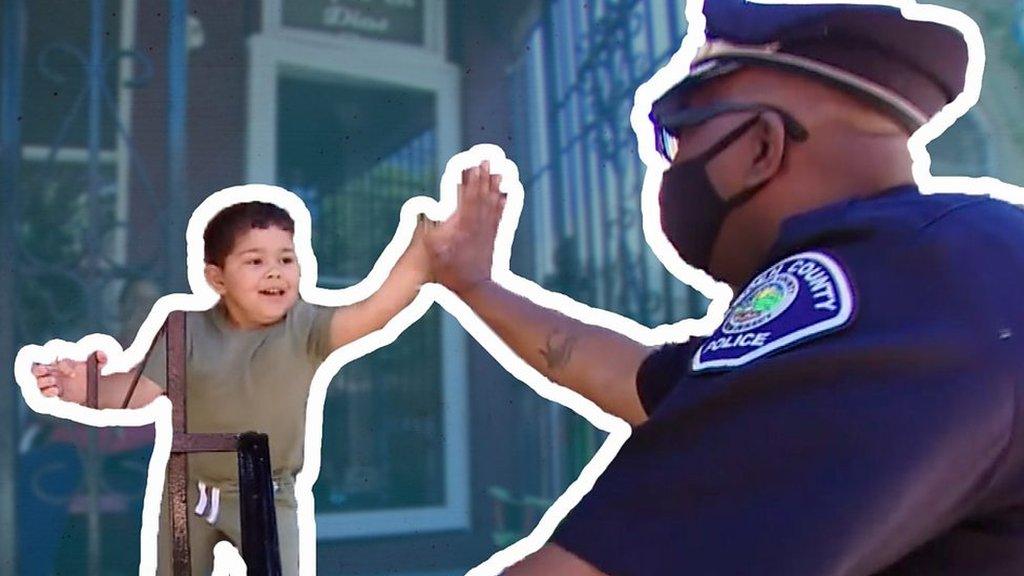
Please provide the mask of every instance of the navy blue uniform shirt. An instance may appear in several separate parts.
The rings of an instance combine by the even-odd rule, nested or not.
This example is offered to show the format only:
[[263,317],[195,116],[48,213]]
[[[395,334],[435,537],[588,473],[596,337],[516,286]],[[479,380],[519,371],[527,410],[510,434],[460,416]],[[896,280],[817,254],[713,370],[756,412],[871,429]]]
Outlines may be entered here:
[[709,575],[856,576],[877,574],[1024,575],[1024,417],[1021,400],[1024,387],[1024,210],[989,197],[922,193],[907,185],[868,199],[843,202],[786,221],[764,271],[738,296],[720,328],[708,338],[664,346],[645,361],[637,374],[638,390],[650,420],[638,427],[594,487],[558,528],[552,540],[610,575]]

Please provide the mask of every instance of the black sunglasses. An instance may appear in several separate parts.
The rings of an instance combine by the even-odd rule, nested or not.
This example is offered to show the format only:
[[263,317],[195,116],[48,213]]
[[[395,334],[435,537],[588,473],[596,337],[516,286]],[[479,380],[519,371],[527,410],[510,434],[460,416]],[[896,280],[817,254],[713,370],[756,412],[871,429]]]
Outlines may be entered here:
[[695,127],[723,114],[745,112],[770,112],[778,114],[782,118],[787,136],[798,142],[804,142],[808,136],[807,130],[787,112],[775,106],[765,104],[724,102],[705,107],[691,108],[657,115],[653,110],[649,116],[654,126],[656,150],[667,160],[672,162],[678,149],[679,132],[683,129]]

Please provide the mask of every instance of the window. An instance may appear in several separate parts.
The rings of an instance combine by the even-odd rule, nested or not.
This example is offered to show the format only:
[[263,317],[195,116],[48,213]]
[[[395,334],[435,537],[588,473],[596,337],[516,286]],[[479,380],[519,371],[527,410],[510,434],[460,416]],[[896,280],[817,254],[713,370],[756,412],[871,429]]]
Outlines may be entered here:
[[640,194],[645,168],[639,158],[629,116],[636,88],[667,62],[684,35],[683,3],[654,0],[627,3],[600,1],[583,4],[564,0],[551,3],[529,38],[517,79],[525,102],[518,115],[526,119],[521,140],[529,144],[516,152],[524,161],[524,185],[528,191],[526,211],[535,231],[537,279],[547,286],[594,305],[613,310],[650,326],[702,314],[700,297],[666,272],[647,246],[641,229]]
[[993,175],[996,169],[991,142],[994,135],[985,127],[983,113],[976,108],[971,110],[957,121],[927,147],[932,159],[931,173],[936,176],[971,176],[976,177]]
[[[390,59],[372,41],[348,39],[337,45],[278,35],[260,35],[251,39],[249,182],[276,182],[303,197],[313,216],[313,239],[321,287],[346,287],[364,278],[397,228],[400,206],[412,195],[436,196],[440,169],[457,148],[457,72],[435,54],[405,50],[402,57]],[[465,375],[465,336],[456,322],[435,307],[390,345],[343,367],[329,389],[325,406],[321,466],[315,489],[318,538],[331,539],[466,528],[469,524],[468,440]]]
[[[704,314],[705,299],[668,273],[647,246],[641,226],[640,195],[645,168],[638,155],[629,117],[636,88],[667,62],[678,47],[685,32],[682,0],[648,0],[633,2],[557,0],[545,5],[541,20],[529,36],[516,76],[517,97],[521,147],[514,151],[527,192],[523,220],[529,219],[534,233],[535,279],[546,287],[598,307],[614,311],[650,326]],[[549,495],[559,495],[593,455],[602,439],[596,429],[560,406],[552,405],[551,473]]]
[[[93,22],[93,3],[43,0],[26,4],[26,38],[22,111],[22,160],[18,186],[19,238],[27,258],[46,264],[23,276],[19,291],[26,331],[37,342],[58,335],[36,333],[42,325],[69,340],[90,331],[118,332],[117,296],[121,285],[116,268],[126,263],[127,242],[123,223],[127,220],[130,146],[126,136],[130,130],[132,59],[122,56],[134,44],[134,0],[111,1]],[[90,73],[90,41],[94,26],[99,30],[103,74],[94,88]],[[87,271],[79,269],[86,253],[96,256],[95,269]],[[102,278],[92,286],[96,291],[88,294],[87,276],[100,272]],[[100,317],[91,317],[86,302],[102,296],[103,302],[92,306]],[[89,245],[89,222],[95,216],[95,245]],[[79,22],[74,26],[54,26],[53,22]]]

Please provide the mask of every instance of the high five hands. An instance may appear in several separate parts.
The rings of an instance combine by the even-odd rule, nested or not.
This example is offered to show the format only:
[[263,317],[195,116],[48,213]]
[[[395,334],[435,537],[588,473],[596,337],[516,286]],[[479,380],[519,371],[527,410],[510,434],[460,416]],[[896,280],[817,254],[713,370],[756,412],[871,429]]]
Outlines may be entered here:
[[506,196],[499,190],[501,175],[490,173],[490,164],[486,160],[477,166],[463,170],[461,182],[457,188],[457,209],[446,221],[426,226],[423,233],[423,242],[430,261],[433,279],[456,294],[463,296],[481,284],[490,281],[496,234],[506,202]]

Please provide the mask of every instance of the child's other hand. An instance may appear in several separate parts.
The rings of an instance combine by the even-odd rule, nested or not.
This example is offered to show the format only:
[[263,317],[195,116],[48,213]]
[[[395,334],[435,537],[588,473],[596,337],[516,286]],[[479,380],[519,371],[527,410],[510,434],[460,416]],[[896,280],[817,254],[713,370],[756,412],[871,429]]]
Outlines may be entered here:
[[[86,399],[86,362],[67,359],[62,359],[50,364],[33,364],[32,373],[36,378],[38,387],[43,395],[47,397],[57,397],[69,402],[80,404],[84,403]],[[101,370],[107,361],[107,356],[103,351],[97,352],[99,366]]]
[[484,160],[480,165],[463,171],[462,182],[458,188],[458,205],[455,213],[447,220],[429,229],[424,240],[430,257],[434,279],[457,294],[464,294],[480,283],[490,279],[496,233],[505,204],[505,196],[500,191],[501,175],[491,174],[489,162]]

